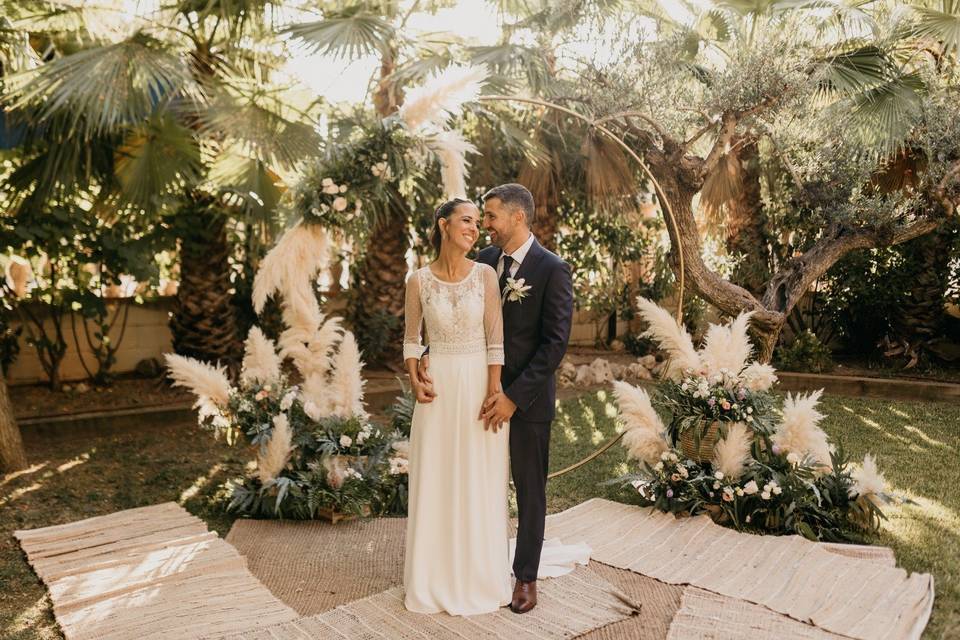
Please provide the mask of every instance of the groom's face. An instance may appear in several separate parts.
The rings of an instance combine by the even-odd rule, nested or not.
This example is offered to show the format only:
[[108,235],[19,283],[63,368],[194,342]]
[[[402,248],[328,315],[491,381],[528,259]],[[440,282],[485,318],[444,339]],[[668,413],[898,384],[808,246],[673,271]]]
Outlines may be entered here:
[[517,231],[520,225],[523,216],[522,212],[505,207],[499,198],[490,198],[484,202],[483,211],[483,226],[489,236],[491,243],[501,248],[509,244],[510,240]]

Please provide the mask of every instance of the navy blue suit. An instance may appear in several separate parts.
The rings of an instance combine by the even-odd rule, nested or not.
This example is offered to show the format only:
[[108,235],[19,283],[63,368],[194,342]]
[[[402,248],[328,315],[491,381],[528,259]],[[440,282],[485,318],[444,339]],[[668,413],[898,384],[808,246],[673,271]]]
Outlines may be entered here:
[[[523,278],[530,289],[521,301],[503,301],[503,318],[505,360],[501,380],[504,392],[518,407],[510,421],[510,465],[517,496],[519,519],[517,549],[513,567],[515,576],[522,581],[536,580],[543,540],[546,508],[546,485],[551,424],[555,415],[556,393],[555,372],[565,354],[570,334],[573,311],[573,294],[571,270],[568,264],[534,240],[514,277]],[[480,251],[477,260],[496,268],[502,251],[493,245]]]

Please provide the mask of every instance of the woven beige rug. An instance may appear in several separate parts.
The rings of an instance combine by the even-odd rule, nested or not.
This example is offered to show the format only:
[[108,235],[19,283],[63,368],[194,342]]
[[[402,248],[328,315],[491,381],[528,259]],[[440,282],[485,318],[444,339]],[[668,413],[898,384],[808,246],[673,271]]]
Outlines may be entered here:
[[[756,604],[717,594],[695,587],[686,587],[683,593],[680,607],[670,625],[666,640],[782,640],[787,638],[801,640],[844,640],[844,637],[793,619]],[[889,567],[895,567],[895,559],[891,549],[883,547],[821,543],[820,547],[832,553],[865,560]]]
[[[401,518],[383,518],[339,523],[241,520],[236,521],[226,539],[247,559],[251,572],[280,599],[303,615],[314,615],[401,584],[406,520]],[[642,603],[639,615],[626,618],[580,636],[584,640],[663,640],[680,603],[683,587],[665,584],[635,573],[591,561],[589,569],[624,593],[630,601]]]
[[318,638],[381,640],[410,639],[460,639],[547,640],[572,638],[631,616],[636,612],[636,608],[614,593],[613,586],[585,567],[579,567],[573,572],[561,577],[542,580],[538,586],[538,607],[521,617],[504,608],[495,613],[465,617],[442,614],[426,615],[408,612],[403,605],[403,589],[399,586],[323,613],[274,626],[226,637],[230,640],[308,640]]
[[172,502],[39,529],[14,531],[31,565],[49,589],[55,616],[67,640],[175,639],[186,640],[279,623],[297,618],[296,612],[274,597],[247,569],[244,560],[236,550],[207,529],[205,523]]
[[706,516],[682,519],[653,510],[594,498],[560,514],[548,516],[546,535],[573,542],[584,541],[592,547],[594,560],[643,574],[669,584],[690,585],[713,593],[759,605],[835,634],[866,640],[919,637],[928,620],[933,604],[933,578],[927,574],[912,574],[888,564],[857,557],[862,549],[843,555],[796,536],[783,537],[746,535],[716,525]]

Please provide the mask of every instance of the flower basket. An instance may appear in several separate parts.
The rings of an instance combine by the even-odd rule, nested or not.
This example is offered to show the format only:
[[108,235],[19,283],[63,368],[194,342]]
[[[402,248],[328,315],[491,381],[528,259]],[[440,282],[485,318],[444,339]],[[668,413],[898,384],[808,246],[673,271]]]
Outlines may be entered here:
[[355,514],[348,514],[327,508],[321,508],[316,511],[317,516],[328,521],[332,524],[336,524],[340,522],[356,520],[359,517],[366,517],[370,515],[371,511],[369,506],[365,506],[362,514],[359,516]]
[[[720,438],[720,421],[714,421],[705,429],[696,426],[684,430],[680,436],[680,444],[681,450],[686,457],[699,463],[708,462],[713,459],[715,446]],[[700,432],[699,439],[695,436],[698,431]]]

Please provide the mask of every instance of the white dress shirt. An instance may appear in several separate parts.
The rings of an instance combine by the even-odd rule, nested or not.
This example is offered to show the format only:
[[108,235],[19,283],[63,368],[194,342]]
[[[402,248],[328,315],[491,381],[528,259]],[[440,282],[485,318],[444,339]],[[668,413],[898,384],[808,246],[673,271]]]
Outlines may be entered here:
[[[520,266],[534,241],[534,236],[531,232],[526,241],[510,255],[513,259],[510,270],[509,277],[515,277]],[[499,278],[503,273],[503,259],[505,254],[502,252],[497,264],[497,272]]]

